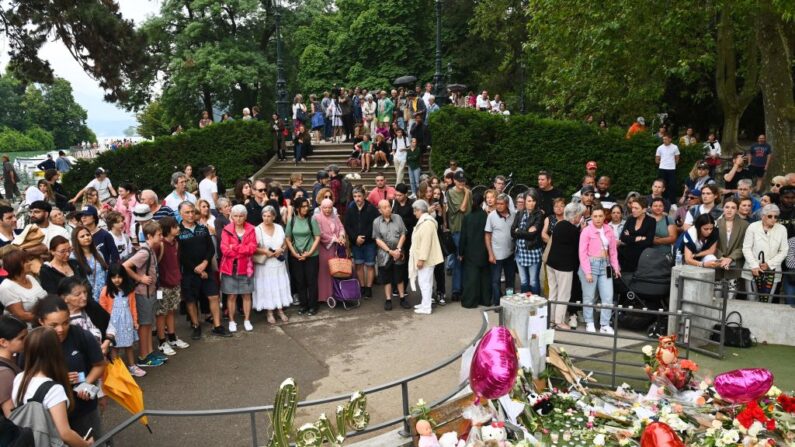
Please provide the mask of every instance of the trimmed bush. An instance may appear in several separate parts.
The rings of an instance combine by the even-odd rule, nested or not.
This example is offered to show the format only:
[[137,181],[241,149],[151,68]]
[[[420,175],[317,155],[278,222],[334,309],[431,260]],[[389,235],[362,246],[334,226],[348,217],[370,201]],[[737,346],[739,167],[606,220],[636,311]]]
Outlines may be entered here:
[[[612,194],[623,199],[630,190],[648,194],[653,181],[657,176],[655,157],[656,147],[660,144],[650,135],[638,135],[630,140],[625,140],[625,129],[613,128],[606,131],[575,121],[553,120],[530,115],[498,116],[470,109],[445,107],[431,116],[430,127],[433,139],[431,158],[432,169],[438,173],[444,172],[450,159],[456,159],[467,175],[470,184],[491,185],[494,175],[513,173],[514,182],[532,187],[537,186],[537,176],[540,169],[552,173],[554,185],[567,194],[573,194],[580,186],[586,162],[594,159],[598,164],[598,174],[610,176],[613,181]],[[681,150],[678,174],[683,182],[695,162],[703,156],[700,149]]]
[[215,124],[203,129],[192,129],[174,136],[161,137],[152,142],[143,142],[128,148],[104,152],[93,160],[80,160],[64,177],[64,185],[69,192],[77,192],[93,178],[96,168],[102,167],[108,170],[115,187],[124,181],[130,181],[142,189],[153,189],[161,197],[173,189],[170,185],[170,175],[188,164],[194,166],[194,176],[201,177],[199,169],[209,164],[214,165],[227,188],[232,188],[235,180],[251,176],[272,157],[271,131],[266,122],[240,120]]
[[38,151],[45,150],[39,142],[22,133],[12,129],[7,128],[0,131],[0,152]]

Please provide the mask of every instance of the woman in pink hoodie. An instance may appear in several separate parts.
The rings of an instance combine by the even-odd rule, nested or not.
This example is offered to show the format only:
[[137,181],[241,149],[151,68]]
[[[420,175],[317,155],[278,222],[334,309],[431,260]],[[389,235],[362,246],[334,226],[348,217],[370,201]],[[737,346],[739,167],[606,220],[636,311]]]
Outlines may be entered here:
[[[601,304],[613,306],[613,288],[612,277],[620,278],[620,268],[617,255],[617,242],[614,232],[605,223],[606,212],[602,208],[594,208],[591,213],[591,222],[581,233],[579,241],[579,254],[580,266],[578,274],[582,285],[583,299],[583,304],[592,306],[595,302],[595,293],[598,286]],[[611,309],[602,309],[600,313],[600,332],[606,334],[613,334],[613,329],[610,324],[611,318]],[[593,315],[593,307],[584,307],[583,311],[587,332],[596,332]]]
[[231,222],[223,228],[221,236],[221,251],[222,255],[220,268],[221,278],[221,293],[228,294],[227,305],[229,320],[229,332],[237,332],[237,326],[235,320],[237,295],[242,295],[244,319],[244,330],[252,331],[253,327],[250,321],[250,316],[252,305],[252,295],[254,286],[253,275],[254,271],[253,256],[257,248],[257,242],[254,226],[246,222],[247,210],[244,205],[239,204],[232,207],[230,216]]

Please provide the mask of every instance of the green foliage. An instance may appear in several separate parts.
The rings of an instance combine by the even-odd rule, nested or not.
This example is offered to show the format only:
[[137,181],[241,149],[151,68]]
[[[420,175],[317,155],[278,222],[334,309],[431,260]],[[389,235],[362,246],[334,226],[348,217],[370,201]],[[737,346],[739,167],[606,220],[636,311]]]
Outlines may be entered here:
[[[625,129],[614,128],[604,131],[577,121],[556,120],[529,115],[514,115],[507,118],[473,110],[445,107],[431,117],[431,130],[433,137],[433,149],[431,155],[431,166],[438,174],[445,169],[450,159],[456,159],[465,170],[471,184],[490,184],[494,176],[513,172],[515,182],[535,187],[538,172],[543,169],[552,173],[555,185],[569,195],[574,193],[581,183],[585,165],[588,160],[597,160],[600,174],[611,176],[614,185],[611,192],[622,198],[630,191],[648,193],[657,173],[655,154],[658,141],[650,135],[638,135],[630,140],[625,139]],[[700,148],[683,151],[678,172],[682,182],[693,165],[702,155]]]
[[7,152],[30,151],[40,151],[45,150],[40,142],[22,133],[15,130],[6,128],[0,132],[0,152]]
[[32,127],[25,132],[25,135],[29,138],[37,142],[41,150],[48,151],[54,150],[55,146],[54,139],[51,133],[39,127]]
[[238,121],[215,124],[203,129],[192,129],[174,136],[161,137],[152,142],[144,142],[125,149],[104,152],[94,160],[81,160],[63,177],[66,190],[77,191],[94,178],[96,167],[103,167],[109,170],[109,175],[115,185],[127,180],[145,188],[153,188],[161,197],[172,190],[169,182],[171,174],[187,164],[192,164],[195,168],[213,164],[227,185],[232,185],[234,180],[250,176],[272,157],[271,133],[266,121]]
[[160,101],[152,101],[141,111],[135,115],[139,125],[137,129],[138,134],[143,137],[148,138],[163,136],[171,134],[171,126],[164,109]]
[[57,148],[69,147],[82,141],[97,141],[86,125],[87,113],[73,98],[71,83],[61,78],[56,78],[52,84],[44,84],[38,87],[33,85],[28,86],[23,103],[23,108],[30,123],[37,125],[51,133]]

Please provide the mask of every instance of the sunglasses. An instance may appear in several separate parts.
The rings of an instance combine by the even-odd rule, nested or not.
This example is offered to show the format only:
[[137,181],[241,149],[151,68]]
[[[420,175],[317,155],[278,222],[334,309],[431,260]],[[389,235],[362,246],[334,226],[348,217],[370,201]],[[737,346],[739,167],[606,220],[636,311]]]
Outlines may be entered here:
[[266,189],[256,189],[257,192],[263,193],[267,191]]
[[771,183],[771,187],[777,187],[779,188],[783,185],[776,183]]
[[698,197],[696,196],[688,196],[688,199],[691,200],[698,199]]
[[777,215],[767,215],[766,217],[770,219],[775,219],[777,220],[779,216]]

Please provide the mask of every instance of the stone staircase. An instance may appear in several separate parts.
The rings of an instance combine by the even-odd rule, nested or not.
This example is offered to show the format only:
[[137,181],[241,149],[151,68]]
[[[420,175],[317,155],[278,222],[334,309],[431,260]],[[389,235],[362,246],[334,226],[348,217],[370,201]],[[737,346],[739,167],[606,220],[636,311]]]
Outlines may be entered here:
[[[367,173],[360,173],[360,168],[350,169],[346,164],[349,156],[353,149],[353,143],[322,143],[313,145],[313,153],[304,163],[294,164],[293,157],[292,144],[287,145],[287,161],[278,161],[275,157],[256,173],[252,177],[252,179],[268,177],[286,187],[289,183],[290,176],[294,173],[302,173],[304,181],[304,188],[310,187],[316,182],[316,173],[320,170],[325,170],[328,165],[335,164],[340,168],[340,174],[344,176],[354,172],[360,175],[361,179],[350,182],[354,185],[363,185],[368,191],[375,186],[375,177],[378,172],[382,172],[385,176],[388,185],[393,186],[397,183],[395,170],[392,164],[387,168],[373,168]],[[428,158],[426,155],[423,159],[423,173],[428,172]],[[407,169],[404,173],[403,183],[409,184]]]

